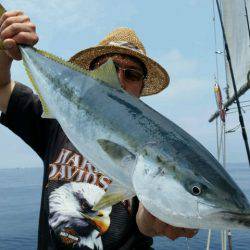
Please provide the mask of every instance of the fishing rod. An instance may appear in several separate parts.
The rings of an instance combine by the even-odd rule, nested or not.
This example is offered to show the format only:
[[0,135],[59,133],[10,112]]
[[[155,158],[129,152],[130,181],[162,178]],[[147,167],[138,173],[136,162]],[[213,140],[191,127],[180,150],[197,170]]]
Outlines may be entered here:
[[224,25],[222,18],[221,10],[219,5],[219,1],[217,0],[216,1],[217,7],[219,15],[222,31],[224,42],[225,49],[226,53],[226,59],[227,57],[230,73],[232,80],[232,84],[233,86],[235,99],[237,106],[239,117],[239,121],[241,125],[242,133],[243,138],[247,154],[249,165],[250,167],[250,151],[248,141],[247,133],[245,128],[244,119],[241,110],[241,106],[240,104],[238,95],[236,85],[232,64],[229,48],[226,36]]

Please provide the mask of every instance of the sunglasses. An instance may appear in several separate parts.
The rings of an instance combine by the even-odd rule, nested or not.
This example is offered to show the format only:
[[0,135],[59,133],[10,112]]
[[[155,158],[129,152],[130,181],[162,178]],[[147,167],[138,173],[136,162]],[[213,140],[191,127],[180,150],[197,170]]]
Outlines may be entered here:
[[131,81],[141,81],[145,79],[145,75],[141,72],[138,70],[130,68],[124,68],[120,66],[117,62],[113,62],[115,66],[117,72],[118,74],[119,70],[123,71],[124,76],[126,80]]
[[[125,80],[130,81],[141,81],[145,79],[146,77],[146,75],[142,72],[138,70],[130,68],[124,68],[120,66],[120,64],[114,61],[112,62],[114,63],[117,73],[121,70],[122,72],[123,70],[123,74],[125,78]],[[105,57],[100,60],[97,62],[93,64],[95,65],[91,68],[96,68],[101,66],[102,64],[106,63],[109,58],[113,59],[110,57]]]

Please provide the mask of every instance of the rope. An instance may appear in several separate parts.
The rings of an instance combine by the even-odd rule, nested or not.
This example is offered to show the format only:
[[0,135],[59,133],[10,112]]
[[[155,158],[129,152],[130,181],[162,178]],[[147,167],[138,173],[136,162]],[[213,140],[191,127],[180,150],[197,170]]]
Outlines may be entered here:
[[[248,109],[242,109],[242,112],[245,113],[250,110],[250,108],[246,108]],[[235,111],[227,112],[227,114],[234,114],[238,112],[237,110]]]
[[[221,145],[222,149],[221,151],[222,155],[222,164],[225,169],[226,167],[226,125],[227,124],[223,123],[221,125],[221,135],[223,139],[222,140],[222,147]],[[227,248],[227,237],[228,231],[226,230],[221,230],[221,248],[222,250],[226,250]]]
[[218,50],[217,49],[217,37],[216,24],[215,11],[215,7],[214,0],[212,0],[213,10],[213,23],[214,39],[214,46],[215,56],[216,72],[215,80],[218,82],[219,82],[219,75],[218,60],[218,54],[220,54]]
[[[246,105],[241,105],[241,108],[248,107],[250,107],[250,104]],[[237,107],[236,107],[232,107],[228,110],[237,109]]]
[[[219,53],[217,49],[217,37],[216,24],[215,5],[215,0],[212,0],[213,23],[214,39],[214,44],[215,58],[216,72],[215,81],[219,82],[219,74],[218,59],[218,55]],[[223,130],[222,128],[224,127],[223,123],[219,117],[220,123],[220,130],[221,132],[219,136],[219,131],[218,118],[216,118],[216,135],[217,153],[217,157],[218,161],[220,161],[221,153],[223,146],[223,139],[226,137],[223,137]],[[211,241],[212,231],[210,228],[208,231],[207,241],[206,250],[209,250],[210,248]],[[223,160],[224,162],[224,159]]]
[[240,124],[237,125],[233,128],[225,131],[225,133],[232,133],[236,131],[236,130],[240,128]]
[[244,101],[240,101],[240,103],[246,103],[250,102],[250,100],[246,100]]

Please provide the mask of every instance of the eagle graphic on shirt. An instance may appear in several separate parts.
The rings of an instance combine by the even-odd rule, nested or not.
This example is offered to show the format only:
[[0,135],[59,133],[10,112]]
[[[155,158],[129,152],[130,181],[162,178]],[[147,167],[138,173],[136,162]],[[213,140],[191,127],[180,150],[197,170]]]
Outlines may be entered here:
[[71,182],[63,185],[51,192],[49,199],[49,209],[50,213],[49,218],[49,224],[53,233],[62,244],[69,249],[87,249],[102,250],[103,246],[102,242],[101,235],[107,231],[110,225],[110,219],[111,207],[106,208],[98,211],[93,211],[92,208],[100,199],[105,193],[103,189],[93,184],[78,182]]

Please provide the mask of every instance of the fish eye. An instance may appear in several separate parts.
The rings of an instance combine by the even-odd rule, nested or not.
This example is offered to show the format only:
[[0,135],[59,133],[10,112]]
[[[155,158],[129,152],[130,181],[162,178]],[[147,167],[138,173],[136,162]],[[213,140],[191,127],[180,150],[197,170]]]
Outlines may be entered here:
[[98,217],[103,217],[103,216],[102,212],[101,214],[98,214]]
[[200,185],[196,184],[194,186],[193,184],[191,191],[192,189],[192,194],[196,196],[200,195],[202,191]]

